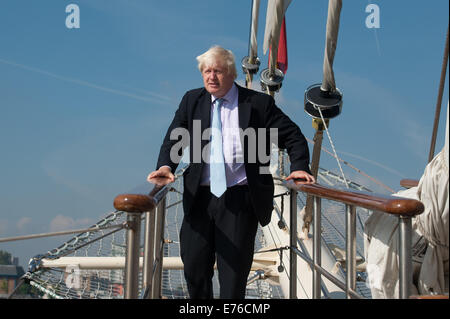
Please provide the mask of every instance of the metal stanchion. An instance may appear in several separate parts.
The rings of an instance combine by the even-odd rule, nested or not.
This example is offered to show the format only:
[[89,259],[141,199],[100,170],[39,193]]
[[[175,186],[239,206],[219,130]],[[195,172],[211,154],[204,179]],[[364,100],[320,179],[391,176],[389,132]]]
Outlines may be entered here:
[[156,222],[155,245],[155,258],[156,266],[154,272],[154,277],[152,289],[152,298],[157,299],[161,298],[161,293],[162,271],[163,258],[164,240],[164,228],[166,200],[165,198],[161,200],[156,208]]
[[346,293],[349,300],[350,298],[349,289],[356,290],[356,207],[351,205],[346,205],[346,261],[346,269],[347,289]]
[[290,196],[290,248],[291,246],[290,253],[290,299],[297,299],[297,255],[292,247],[296,247],[297,241],[297,191],[291,189]]
[[138,286],[139,264],[140,235],[141,213],[127,213],[127,244],[126,253],[125,276],[125,299],[136,299],[138,296]]
[[153,268],[155,257],[154,259],[155,243],[155,210],[146,213],[145,227],[144,246],[143,276],[143,286],[144,292],[142,298],[147,299],[151,297],[152,286],[153,282]]
[[[314,200],[314,214],[313,218],[314,222],[313,237],[313,260],[315,265],[321,266],[321,198],[315,195]],[[313,299],[321,299],[321,275],[315,268],[313,271]]]
[[411,252],[412,248],[412,221],[411,217],[405,216],[399,216],[399,241],[400,245],[399,250],[399,286],[400,284],[399,291],[400,299],[407,299],[411,296],[412,273],[412,256]]

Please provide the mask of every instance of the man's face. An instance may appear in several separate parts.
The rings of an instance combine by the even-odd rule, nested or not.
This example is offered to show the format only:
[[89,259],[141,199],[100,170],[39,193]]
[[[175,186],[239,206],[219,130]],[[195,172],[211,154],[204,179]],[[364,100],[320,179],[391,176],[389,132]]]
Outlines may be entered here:
[[229,90],[231,88],[234,81],[234,77],[228,72],[228,68],[218,63],[214,63],[216,64],[205,66],[201,72],[203,79],[204,85],[207,91],[211,94],[219,98],[224,96]]

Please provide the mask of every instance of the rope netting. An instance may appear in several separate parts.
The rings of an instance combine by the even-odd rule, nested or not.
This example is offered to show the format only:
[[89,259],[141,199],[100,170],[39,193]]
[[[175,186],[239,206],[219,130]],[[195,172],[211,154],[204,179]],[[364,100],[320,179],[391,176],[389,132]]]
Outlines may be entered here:
[[[125,229],[122,227],[113,232],[107,232],[103,230],[95,232],[87,232],[76,235],[68,241],[44,254],[33,257],[30,262],[28,271],[26,277],[30,280],[30,284],[35,287],[44,292],[47,297],[56,298],[123,298],[123,290],[124,274],[123,270],[90,270],[78,269],[75,265],[66,269],[58,268],[45,268],[41,267],[41,263],[44,258],[53,260],[63,257],[102,257],[106,256],[115,257],[121,257],[125,256],[126,234]],[[109,214],[96,225],[123,225],[126,221],[126,213],[117,211]]]
[[[54,260],[63,257],[119,257],[125,257],[126,241],[126,229],[120,226],[126,222],[126,213],[117,211],[110,214],[95,225],[103,227],[117,225],[119,229],[112,231],[103,230],[78,234],[60,246],[45,253],[32,258],[26,277],[32,285],[44,293],[44,298],[83,299],[112,299],[124,297],[124,269],[79,269],[76,264],[65,268],[48,268],[41,265],[44,258]],[[181,202],[182,194],[182,177],[179,177],[173,185],[173,190],[167,194],[167,212],[166,210],[164,256],[176,257],[180,256],[179,236],[183,215]],[[162,277],[162,296],[169,299],[188,298],[188,292],[182,270],[168,270],[164,269]],[[273,287],[265,281],[258,279],[247,286],[246,298],[283,298],[281,290],[277,287]],[[219,298],[219,287],[217,270],[213,278],[214,298]],[[258,231],[255,248],[259,249],[264,246],[264,239],[261,231]],[[142,290],[142,277],[140,273],[139,280],[139,289]],[[145,218],[143,216],[141,229],[144,229]],[[141,257],[143,254],[143,247],[141,247]],[[142,231],[141,244],[144,235]]]

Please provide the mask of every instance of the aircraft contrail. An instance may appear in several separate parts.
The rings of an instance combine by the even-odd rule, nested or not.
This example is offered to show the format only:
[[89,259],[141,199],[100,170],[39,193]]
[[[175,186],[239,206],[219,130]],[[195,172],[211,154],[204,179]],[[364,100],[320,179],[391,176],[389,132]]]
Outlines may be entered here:
[[[377,53],[378,51],[379,56],[381,56],[381,51],[379,42],[377,33],[377,29],[375,27],[374,29],[374,35],[377,48]],[[368,5],[370,4],[370,0],[368,0]]]
[[4,64],[10,65],[16,67],[29,71],[42,74],[61,80],[92,88],[114,94],[124,96],[138,100],[162,104],[169,104],[171,99],[168,97],[162,96],[158,94],[152,92],[146,91],[146,94],[150,95],[153,97],[143,96],[137,95],[132,93],[114,89],[98,85],[94,83],[63,76],[44,70],[37,68],[17,63],[0,58],[0,62]]
[[384,169],[387,171],[399,176],[399,177],[406,178],[403,174],[394,169],[389,167],[370,159],[368,159],[359,155],[354,154],[342,151],[339,151],[340,154],[342,154],[359,159],[360,160],[365,161],[379,167]]

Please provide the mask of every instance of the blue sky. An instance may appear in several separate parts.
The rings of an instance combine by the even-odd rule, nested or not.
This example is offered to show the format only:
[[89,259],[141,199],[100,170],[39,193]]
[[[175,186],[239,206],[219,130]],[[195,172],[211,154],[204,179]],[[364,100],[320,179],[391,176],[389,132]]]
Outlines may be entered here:
[[[230,49],[235,53],[237,65],[248,52],[248,44],[251,1],[196,0],[188,1],[114,0],[44,0],[38,1],[2,0],[0,4],[0,145],[1,149],[0,164],[0,237],[78,228],[89,226],[113,209],[113,199],[118,194],[129,191],[144,183],[148,173],[154,169],[160,144],[181,98],[186,90],[203,86],[194,58],[216,43]],[[420,178],[427,162],[448,18],[448,0],[420,1],[354,0],[344,2],[334,68],[337,86],[344,92],[343,114],[330,122],[330,133],[338,153],[342,158],[397,191],[401,178]],[[321,82],[328,0],[293,0],[286,14],[289,67],[281,91],[276,98],[278,105],[299,125],[306,137],[312,139],[314,134],[310,118],[303,110],[303,92],[309,85]],[[64,237],[0,244],[0,249],[11,251],[25,265],[30,257],[59,245]],[[380,7],[380,29],[367,29],[365,8],[371,2]],[[80,7],[80,29],[68,29],[65,24],[67,14],[64,9],[73,2]],[[267,1],[261,1],[258,52],[264,69],[268,59],[262,52]],[[339,172],[336,161],[324,153],[321,166]],[[445,121],[441,120],[436,150],[440,151],[444,142]],[[350,171],[351,178],[378,191],[383,191]],[[448,94],[446,88],[441,118],[445,119]],[[244,76],[239,68],[238,82],[243,84]],[[323,146],[332,149],[326,138]]]

